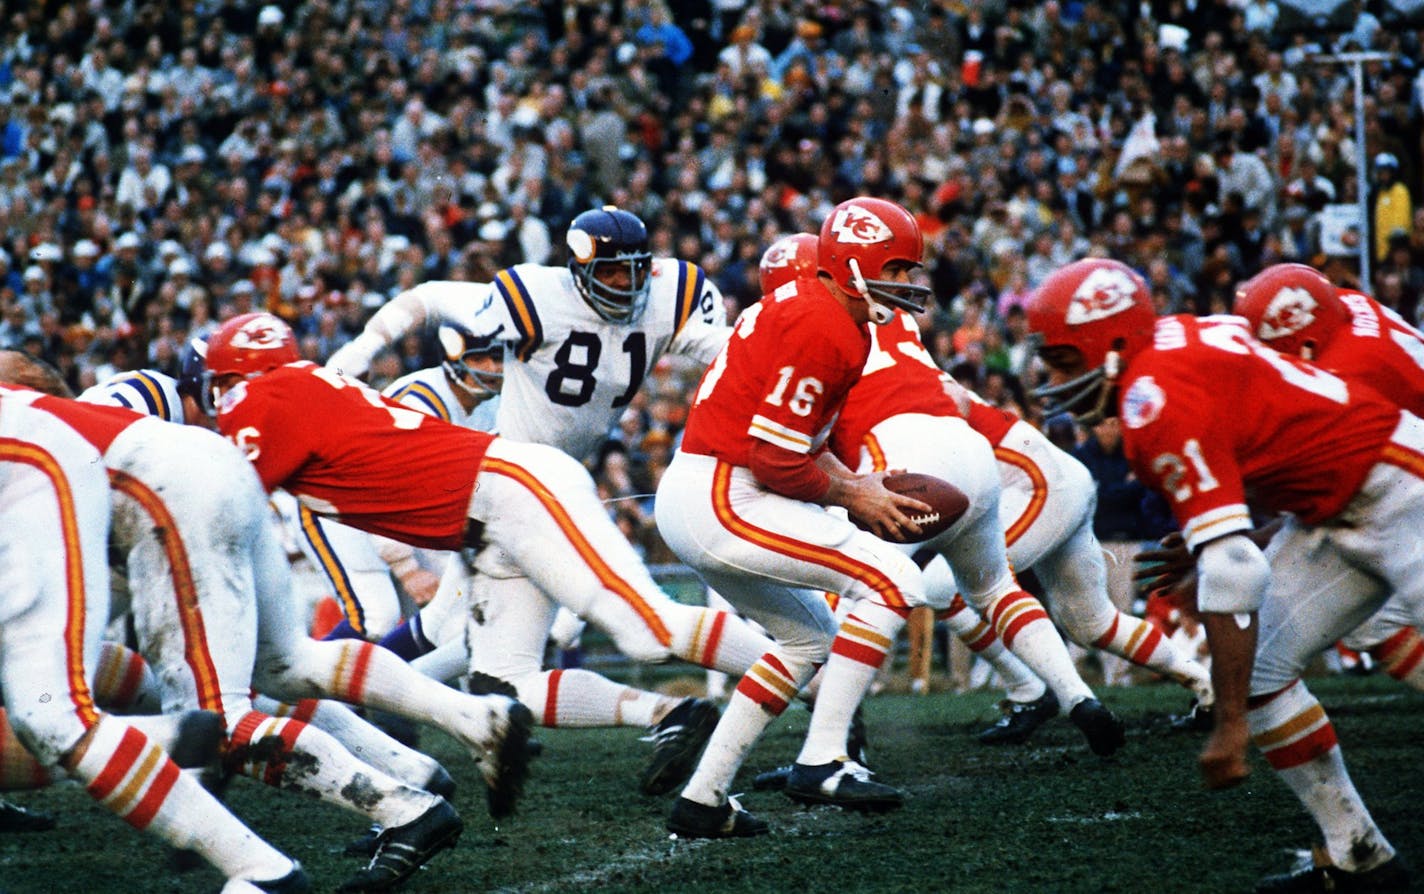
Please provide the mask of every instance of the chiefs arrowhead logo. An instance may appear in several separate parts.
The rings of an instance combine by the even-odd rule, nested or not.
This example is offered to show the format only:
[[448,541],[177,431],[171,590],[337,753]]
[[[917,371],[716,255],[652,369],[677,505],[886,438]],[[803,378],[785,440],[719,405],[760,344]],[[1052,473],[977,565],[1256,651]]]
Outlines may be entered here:
[[233,348],[263,350],[274,349],[282,346],[285,333],[283,328],[275,319],[267,317],[258,317],[244,324],[233,335],[230,343]]
[[1123,399],[1121,416],[1124,424],[1130,429],[1140,429],[1158,418],[1165,406],[1166,396],[1162,388],[1148,375],[1133,382]]
[[1317,303],[1307,290],[1299,287],[1284,287],[1270,301],[1258,326],[1257,337],[1267,342],[1297,333],[1314,323]]
[[774,245],[766,254],[763,259],[762,266],[771,269],[781,269],[789,266],[795,261],[795,243]]
[[1131,277],[1121,270],[1112,268],[1098,268],[1091,271],[1080,284],[1073,295],[1066,314],[1066,324],[1073,325],[1095,322],[1133,308],[1137,286]]
[[831,222],[831,231],[835,234],[837,242],[844,244],[869,245],[892,241],[894,237],[893,231],[877,216],[865,208],[851,205],[840,208]]

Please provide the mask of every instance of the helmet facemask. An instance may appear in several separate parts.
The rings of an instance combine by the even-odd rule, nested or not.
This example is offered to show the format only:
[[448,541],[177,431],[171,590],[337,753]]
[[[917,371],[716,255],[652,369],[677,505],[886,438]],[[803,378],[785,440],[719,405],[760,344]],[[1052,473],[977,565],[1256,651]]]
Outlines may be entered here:
[[1117,384],[1122,368],[1122,358],[1119,350],[1109,350],[1102,365],[1083,372],[1066,381],[1034,389],[1033,396],[1044,402],[1043,413],[1045,418],[1064,413],[1071,415],[1077,423],[1086,427],[1094,426],[1111,416],[1116,416],[1115,399]]
[[[611,322],[629,324],[636,322],[641,317],[649,295],[652,263],[652,254],[647,251],[620,251],[609,257],[596,257],[585,263],[571,262],[579,292],[600,317]],[[598,273],[602,270],[616,269],[626,265],[631,286],[625,289],[614,286],[600,279]]]
[[500,394],[504,376],[502,367],[496,372],[471,365],[472,361],[490,358],[503,358],[503,345],[492,336],[482,338],[468,337],[474,341],[473,345],[467,340],[467,334],[462,328],[442,326],[437,334],[447,358],[441,364],[447,376],[454,385],[470,395],[481,399]]
[[868,280],[863,276],[857,258],[847,258],[847,265],[850,272],[850,284],[869,306],[871,321],[877,325],[886,325],[895,318],[894,308],[916,313],[922,313],[932,292],[929,287],[915,283],[880,279]]

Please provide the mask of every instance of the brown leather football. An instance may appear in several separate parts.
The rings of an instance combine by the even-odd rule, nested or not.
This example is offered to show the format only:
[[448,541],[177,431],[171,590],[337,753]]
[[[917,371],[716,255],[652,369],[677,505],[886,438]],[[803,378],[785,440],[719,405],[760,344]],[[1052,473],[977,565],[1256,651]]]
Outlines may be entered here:
[[888,476],[883,480],[886,488],[900,494],[912,497],[930,505],[933,509],[930,513],[914,516],[914,520],[921,526],[921,533],[913,537],[896,540],[903,543],[916,543],[928,541],[947,529],[962,517],[969,507],[969,501],[966,495],[954,485],[938,477],[919,473],[907,472]]

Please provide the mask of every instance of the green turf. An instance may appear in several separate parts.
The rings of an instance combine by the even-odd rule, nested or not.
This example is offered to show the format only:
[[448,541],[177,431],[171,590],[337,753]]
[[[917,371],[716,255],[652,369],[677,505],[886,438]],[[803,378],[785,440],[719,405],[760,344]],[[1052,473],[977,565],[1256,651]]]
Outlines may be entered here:
[[[995,715],[991,695],[880,696],[867,702],[874,764],[884,781],[906,788],[906,808],[881,818],[798,808],[778,794],[750,793],[751,773],[794,757],[808,717],[800,708],[789,713],[758,747],[740,780],[745,805],[772,823],[773,835],[746,842],[671,841],[662,825],[672,798],[648,799],[636,794],[636,781],[648,748],[635,730],[539,731],[546,745],[517,816],[496,828],[484,813],[483,798],[471,766],[450,740],[428,733],[425,742],[462,784],[455,801],[468,823],[463,841],[409,881],[409,892],[559,892],[583,889],[636,892],[930,892],[1248,892],[1257,876],[1287,867],[1290,849],[1309,846],[1314,828],[1287,790],[1256,756],[1249,784],[1227,793],[1207,793],[1198,784],[1194,761],[1202,736],[1165,733],[1164,714],[1183,708],[1187,696],[1172,686],[1106,689],[1103,698],[1129,722],[1129,746],[1115,759],[1094,758],[1065,719],[1044,727],[1029,748],[985,749],[970,736]],[[209,868],[178,877],[168,870],[162,845],[106,814],[73,785],[16,796],[25,805],[58,813],[62,829],[49,834],[0,837],[0,886],[9,894],[77,894],[217,891],[222,879]],[[1424,822],[1419,821],[1421,744],[1424,740],[1424,697],[1384,677],[1312,679],[1335,723],[1355,778],[1381,826],[1406,856],[1424,864]],[[362,818],[242,779],[234,782],[228,800],[233,809],[273,843],[303,861],[318,891],[332,891],[359,863],[339,850],[364,827]]]

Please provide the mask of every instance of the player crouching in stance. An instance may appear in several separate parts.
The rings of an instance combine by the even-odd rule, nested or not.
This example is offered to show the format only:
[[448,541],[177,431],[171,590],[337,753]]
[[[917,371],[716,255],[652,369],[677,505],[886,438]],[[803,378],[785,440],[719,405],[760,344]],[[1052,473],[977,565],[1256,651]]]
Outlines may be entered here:
[[[1417,608],[1424,593],[1424,545],[1415,534],[1424,524],[1424,423],[1368,388],[1277,352],[1254,339],[1241,318],[1155,317],[1147,285],[1122,262],[1089,258],[1069,265],[1047,277],[1028,303],[1029,326],[1043,337],[1040,355],[1050,368],[1054,394],[1092,419],[1116,412],[1123,422],[1124,451],[1137,477],[1170,501],[1196,563],[1198,602],[1212,653],[1211,674],[1216,693],[1215,726],[1198,761],[1208,787],[1224,789],[1246,779],[1246,747],[1251,739],[1316,821],[1326,841],[1311,867],[1261,880],[1258,892],[1379,891],[1408,889],[1410,875],[1376,824],[1348,776],[1332,724],[1300,677],[1308,662],[1397,594]],[[1264,554],[1248,537],[1252,508],[1291,514]]]
[[[25,747],[46,769],[61,766],[84,785],[91,796],[137,829],[149,830],[175,847],[195,850],[226,876],[225,894],[268,892],[300,894],[311,887],[301,867],[263,841],[228,812],[151,737],[124,719],[99,712],[92,699],[91,676],[108,610],[109,590],[105,558],[110,515],[109,481],[97,449],[68,423],[32,404],[36,392],[0,389],[0,684],[8,700],[8,716]],[[181,736],[172,743],[176,755],[184,743]],[[212,736],[209,755],[221,738]]]
[[[543,592],[609,634],[620,651],[640,661],[657,662],[678,658],[707,666],[735,660],[744,668],[765,650],[766,639],[732,614],[679,604],[662,592],[604,509],[589,474],[580,463],[554,447],[517,442],[449,424],[391,401],[358,381],[297,359],[295,340],[285,323],[265,313],[233,318],[210,341],[206,359],[219,397],[218,428],[246,450],[266,488],[284,487],[314,511],[366,531],[416,546],[453,551],[465,548],[495,552]],[[446,576],[463,582],[468,576],[462,556],[450,560]]]

